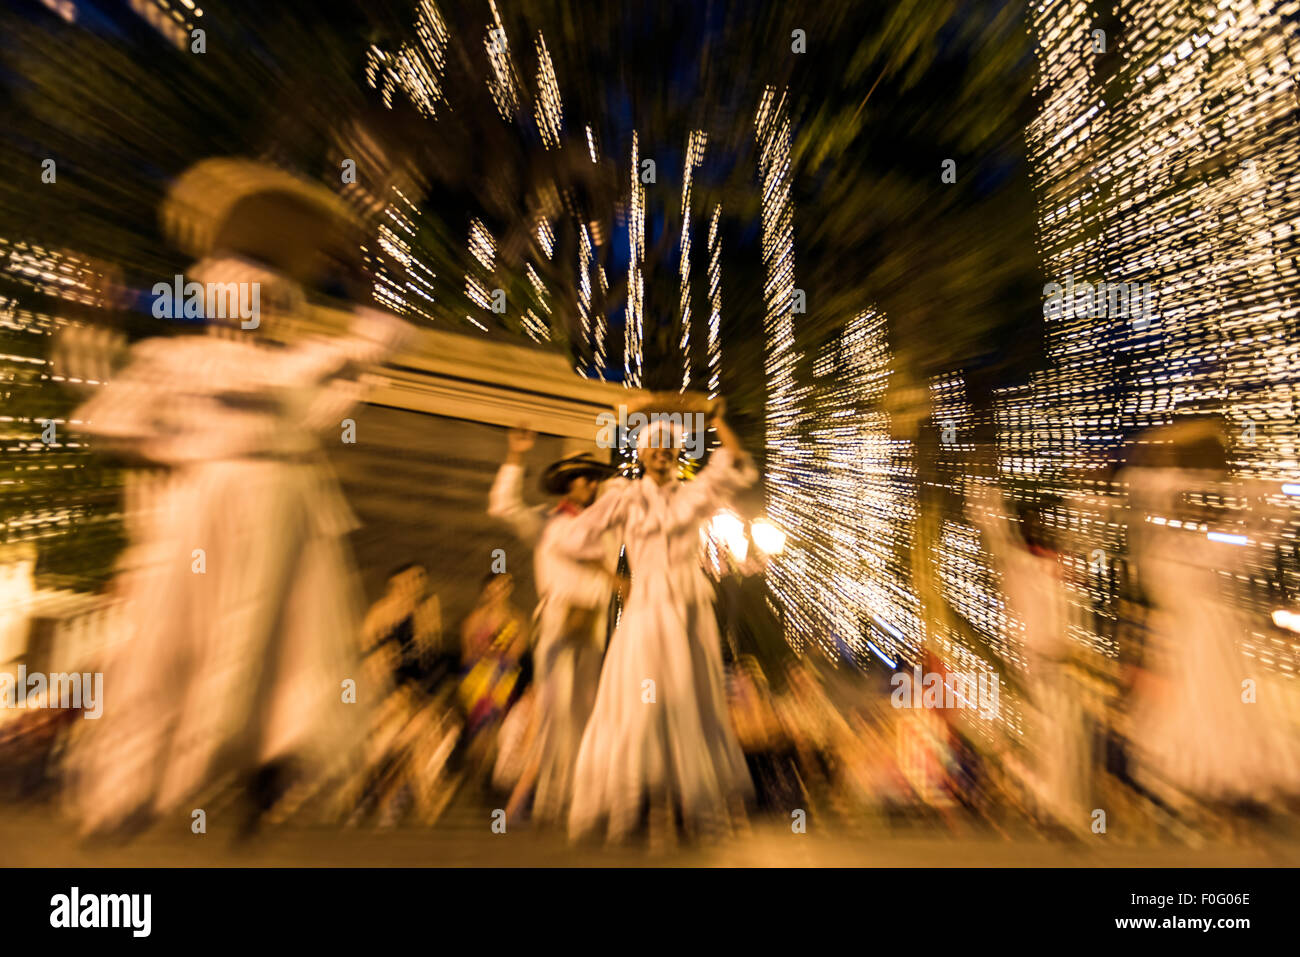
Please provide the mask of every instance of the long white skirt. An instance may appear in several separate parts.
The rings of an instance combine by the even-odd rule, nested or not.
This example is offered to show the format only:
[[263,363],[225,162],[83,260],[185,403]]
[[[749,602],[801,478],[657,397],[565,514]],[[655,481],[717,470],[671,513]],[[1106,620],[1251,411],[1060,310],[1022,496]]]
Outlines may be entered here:
[[581,634],[567,634],[568,606],[562,602],[544,600],[539,609],[537,622],[539,638],[534,657],[537,689],[536,714],[537,729],[532,752],[539,763],[532,816],[541,821],[562,823],[572,801],[573,777],[582,738],[594,706],[602,662],[601,634],[605,626],[604,611],[593,613],[590,629]]
[[[1211,800],[1266,800],[1279,795],[1300,793],[1300,747],[1283,694],[1287,691],[1239,653],[1233,641],[1245,628],[1233,610],[1196,602],[1183,614],[1153,613],[1150,629],[1158,660],[1155,684],[1134,709],[1133,734],[1138,780],[1156,792],[1168,795],[1171,787],[1187,796]],[[1256,681],[1256,701],[1243,701],[1243,680]]]
[[228,771],[245,770],[271,759],[293,756],[306,770],[323,767],[359,744],[366,726],[367,689],[358,687],[355,704],[345,701],[345,680],[364,685],[356,656],[360,593],[343,536],[352,520],[333,478],[320,467],[267,460],[210,462],[180,471],[164,491],[148,527],[152,538],[137,550],[148,564],[131,572],[129,633],[105,667],[104,714],[71,761],[78,781],[76,800],[85,830],[118,822],[139,809],[163,813],[179,808]]
[[[609,839],[622,839],[638,826],[644,801],[671,797],[680,805],[685,825],[691,829],[708,830],[725,824],[728,800],[753,794],[753,785],[728,716],[718,630],[710,601],[694,581],[679,581],[673,589],[662,579],[648,576],[634,584],[627,608],[613,637],[600,679],[595,706],[579,750],[569,828],[574,838],[590,832],[606,819]],[[688,595],[684,609],[677,595]]]

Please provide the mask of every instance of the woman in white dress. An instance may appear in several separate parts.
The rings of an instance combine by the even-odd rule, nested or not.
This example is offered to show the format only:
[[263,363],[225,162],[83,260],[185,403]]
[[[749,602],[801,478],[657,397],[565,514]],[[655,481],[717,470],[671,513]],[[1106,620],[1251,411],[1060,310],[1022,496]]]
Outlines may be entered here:
[[[520,714],[516,721],[527,721],[528,731],[518,737],[527,746],[500,750],[498,781],[509,784],[513,793],[506,814],[513,820],[532,795],[534,821],[563,825],[572,789],[572,776],[580,743],[595,700],[605,643],[607,609],[616,580],[617,551],[598,541],[581,558],[555,545],[566,540],[566,531],[593,501],[600,481],[614,469],[586,452],[567,456],[549,466],[541,480],[545,491],[563,496],[555,507],[528,507],[522,498],[523,458],[535,441],[532,433],[512,429],[507,460],[500,469],[490,492],[489,514],[507,522],[524,542],[533,546],[536,588],[540,599],[533,620],[536,643],[533,653],[535,698],[530,715]],[[518,776],[509,774],[519,763]]]
[[758,473],[721,416],[720,402],[712,418],[722,445],[692,482],[680,482],[676,475],[682,428],[658,420],[642,430],[637,444],[647,473],[639,481],[615,480],[612,489],[574,521],[566,541],[576,552],[588,547],[607,531],[626,546],[632,581],[627,603],[607,652],[593,711],[579,749],[569,821],[570,836],[581,837],[606,822],[609,840],[625,839],[640,823],[642,807],[649,805],[652,845],[658,845],[673,830],[668,816],[676,805],[688,831],[705,835],[725,825],[728,813],[754,792],[745,760],[729,721],[719,637],[713,606],[713,591],[700,563],[700,529],[733,494],[755,482]]
[[1011,519],[1000,491],[984,485],[969,513],[984,535],[985,543],[1000,575],[1008,607],[1023,629],[1024,682],[1030,708],[1030,727],[1025,739],[1033,754],[1033,777],[1025,782],[1042,817],[1072,831],[1085,832],[1092,822],[1087,813],[1090,759],[1081,690],[1071,676],[1070,605],[1062,563],[1052,536],[1045,527],[1039,507],[1027,510],[1018,524]]
[[[1130,544],[1139,580],[1150,605],[1145,669],[1151,674],[1134,708],[1132,730],[1138,781],[1171,804],[1185,807],[1189,799],[1222,804],[1244,801],[1264,802],[1300,793],[1300,749],[1280,687],[1241,654],[1236,642],[1248,633],[1249,623],[1223,585],[1245,577],[1243,562],[1248,545],[1216,528],[1214,515],[1190,509],[1185,500],[1189,493],[1221,491],[1227,472],[1207,468],[1132,467],[1125,471],[1131,509]],[[1249,678],[1255,685],[1253,701],[1244,684]]]
[[[287,770],[323,770],[349,754],[367,728],[362,709],[374,689],[354,689],[348,701],[348,680],[363,684],[357,653],[360,592],[344,536],[356,526],[317,435],[337,428],[362,391],[354,373],[400,345],[410,328],[391,314],[358,308],[347,334],[326,336],[305,333],[311,314],[300,284],[281,268],[232,252],[229,245],[187,271],[199,283],[250,283],[263,305],[255,327],[211,324],[212,333],[145,340],[132,348],[127,365],[74,414],[73,421],[100,447],[167,470],[144,514],[134,523],[127,635],[104,665],[105,715],[70,759],[78,783],[72,800],[85,832],[105,832],[186,808],[229,775],[246,776],[256,792],[287,781]],[[206,189],[199,210],[221,198],[246,218],[270,208],[235,200],[260,187],[267,197],[292,194],[324,225],[333,215],[331,194],[248,164],[223,160],[214,168],[232,173],[229,190]],[[225,220],[194,217],[201,236],[219,235]],[[303,231],[301,258],[309,261],[319,233]]]
[[[358,740],[365,723],[344,699],[343,681],[362,677],[354,665],[360,596],[344,537],[356,524],[318,445],[317,430],[337,427],[356,394],[351,385],[333,378],[352,365],[377,360],[396,342],[404,323],[372,310],[360,310],[351,335],[306,341],[281,350],[252,340],[193,335],[143,341],[134,348],[129,365],[75,414],[82,430],[117,449],[170,470],[150,508],[152,519],[137,526],[148,538],[135,544],[140,566],[131,571],[130,634],[105,667],[106,714],[81,756],[79,806],[85,831],[99,831],[180,808],[226,771],[250,771],[293,759],[302,767],[321,767]],[[194,268],[208,280],[246,280],[257,271],[236,260],[221,260]],[[263,274],[264,287],[284,278]]]

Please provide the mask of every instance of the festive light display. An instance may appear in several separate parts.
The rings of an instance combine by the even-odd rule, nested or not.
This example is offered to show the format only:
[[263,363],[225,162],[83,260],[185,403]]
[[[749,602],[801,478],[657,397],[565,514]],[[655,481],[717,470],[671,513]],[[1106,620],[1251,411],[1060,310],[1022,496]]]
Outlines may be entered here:
[[[1297,603],[1297,495],[1297,425],[1296,249],[1300,214],[1300,139],[1296,122],[1294,65],[1300,58],[1300,4],[1235,1],[1194,9],[1172,2],[1138,3],[1118,11],[1121,29],[1099,41],[1094,9],[1067,1],[1034,6],[1029,25],[1038,42],[1040,112],[1027,133],[1039,208],[1039,241],[1049,282],[1142,285],[1155,289],[1153,312],[1121,316],[1108,309],[1068,309],[1045,313],[1049,366],[1023,385],[998,390],[991,412],[1000,484],[1022,503],[1048,501],[1042,521],[1060,537],[1071,639],[1096,654],[1116,655],[1115,605],[1128,521],[1115,511],[1123,492],[1110,474],[1136,433],[1186,415],[1216,413],[1230,422],[1234,483],[1192,497],[1222,504],[1216,526],[1163,515],[1142,517],[1240,548],[1249,573],[1233,583],[1236,599],[1257,612],[1245,650],[1267,667],[1291,674],[1299,657],[1288,609],[1274,617],[1279,591],[1293,608]],[[931,423],[940,440],[923,485],[939,497],[935,525],[919,537],[915,452],[893,436],[870,385],[890,369],[883,318],[869,312],[857,317],[817,359],[811,393],[793,375],[798,356],[789,306],[795,271],[784,97],[768,88],[756,116],[763,201],[769,512],[788,536],[787,548],[769,567],[769,582],[786,615],[787,636],[796,648],[818,641],[829,654],[915,659],[925,646],[950,667],[978,673],[995,657],[1011,667],[1023,662],[1021,624],[1011,615],[979,534],[963,514],[970,491],[986,480],[974,467],[978,426],[960,375],[939,376],[930,385]],[[1019,704],[1007,695],[999,717],[1013,732],[1020,728]],[[816,419],[800,432],[799,412],[815,407]],[[916,538],[927,543],[924,556],[910,554]],[[1100,60],[1105,45],[1122,55]]]
[[39,293],[76,303],[98,307],[104,305],[101,289],[103,274],[95,270],[89,261],[72,253],[47,249],[39,245],[0,237],[0,270],[19,284]]
[[538,242],[548,259],[553,259],[555,237],[549,221],[544,215],[539,215],[536,231]]
[[639,176],[638,140],[635,130],[632,137],[630,185],[630,211],[628,217],[629,259],[628,286],[625,325],[624,384],[630,388],[638,388],[642,385],[644,281],[643,268],[645,253],[645,192]]
[[769,509],[785,538],[768,568],[769,583],[786,611],[787,639],[797,648],[816,641],[832,659],[846,653],[862,664],[873,656],[892,663],[903,657],[918,662],[926,634],[919,597],[911,586],[910,551],[917,518],[915,453],[911,441],[892,437],[890,415],[882,408],[891,367],[885,317],[872,309],[857,315],[819,355],[814,374],[818,385],[808,399],[820,412],[798,454],[783,462],[781,495],[770,492],[774,480],[769,470]]
[[379,90],[386,106],[391,109],[395,90],[402,89],[420,114],[430,118],[436,118],[438,105],[446,101],[442,84],[446,66],[449,34],[444,18],[436,5],[429,0],[420,0],[416,9],[416,44],[403,44],[395,54],[387,53],[375,45],[369,49],[364,72],[371,87]]
[[525,309],[522,324],[526,334],[536,342],[551,341],[550,330],[543,320],[531,309]]
[[431,321],[434,317],[431,311],[435,301],[433,281],[436,276],[412,250],[411,243],[416,233],[415,221],[420,215],[418,207],[395,185],[390,191],[390,201],[385,207],[376,227],[376,252],[362,245],[363,260],[373,278],[372,294],[377,302],[401,315],[416,315]]
[[[1009,664],[1023,661],[1021,625],[1009,614],[1003,597],[1001,576],[993,564],[982,536],[966,514],[970,494],[981,480],[973,473],[977,446],[975,437],[980,424],[968,399],[964,377],[956,372],[933,377],[929,385],[931,420],[940,440],[927,484],[942,493],[935,507],[939,514],[937,531],[926,537],[930,544],[928,574],[941,601],[929,609],[930,650],[949,668],[990,683],[996,678],[995,659]],[[998,718],[1019,718],[1019,702],[1010,695],[999,695]],[[976,722],[973,728],[987,739],[995,729],[987,722]]]
[[808,463],[798,433],[802,394],[794,375],[796,353],[791,309],[794,284],[794,245],[792,203],[790,197],[790,129],[785,94],[768,85],[764,90],[755,119],[762,201],[762,257],[765,269],[765,342],[764,365],[768,391],[765,418],[767,508],[770,516],[788,535],[786,551],[769,565],[768,586],[784,607],[787,640],[799,651],[814,637],[827,642],[829,633],[817,627],[816,596],[809,593],[818,570],[812,567],[817,557],[809,548],[808,533],[816,524],[809,512],[812,497],[799,487]]
[[681,205],[682,229],[679,248],[680,304],[680,320],[681,336],[679,344],[683,358],[683,377],[680,391],[685,392],[689,388],[692,377],[690,351],[691,313],[690,309],[691,189],[694,171],[703,161],[704,150],[707,143],[707,135],[701,129],[690,132],[684,165]]
[[[468,246],[471,257],[478,263],[482,270],[481,277],[471,272],[466,272],[466,297],[473,303],[490,312],[493,307],[492,295],[484,280],[490,280],[495,264],[496,243],[484,224],[479,219],[472,219],[470,225]],[[471,315],[466,314],[465,318],[479,330],[487,331],[487,327]]]
[[476,218],[471,220],[469,235],[469,250],[471,254],[489,274],[494,268],[496,252],[496,241],[481,220]]
[[708,380],[707,389],[710,398],[715,398],[719,393],[721,377],[721,349],[720,334],[721,312],[721,242],[718,229],[722,210],[721,204],[716,204],[710,226],[708,240],[709,256],[708,283],[710,310],[708,325],[707,356]]
[[[1152,283],[1158,306],[1148,323],[1080,313],[1046,317],[1051,368],[1025,388],[999,396],[1000,465],[1008,477],[1033,475],[1065,500],[1053,517],[1070,541],[1077,639],[1104,653],[1115,653],[1108,613],[1116,588],[1112,560],[1125,546],[1121,528],[1107,513],[1112,488],[1104,476],[1130,435],[1193,414],[1216,413],[1229,423],[1233,472],[1257,490],[1253,513],[1268,515],[1265,535],[1247,538],[1248,581],[1236,583],[1238,595],[1255,613],[1256,628],[1245,650],[1282,672],[1294,672],[1300,647],[1265,631],[1272,593],[1290,590],[1300,512],[1279,486],[1297,475],[1296,389],[1300,342],[1296,336],[1297,227],[1300,223],[1300,140],[1295,103],[1295,65],[1300,56],[1300,3],[1245,0],[1190,6],[1166,0],[1124,5],[1108,38],[1088,6],[1064,1],[1037,4],[1030,13],[1030,31],[1037,41],[1041,111],[1027,132],[1040,210],[1040,244],[1051,281]],[[1100,58],[1107,43],[1120,57]],[[1220,528],[1218,534],[1239,535],[1242,529]]]
[[590,313],[592,301],[592,293],[591,272],[593,252],[590,234],[585,224],[579,224],[578,231],[579,244],[578,249],[579,256],[578,271],[578,312],[584,338],[590,342],[593,338]]
[[[551,335],[548,323],[543,319],[531,308],[527,308],[524,313],[522,324],[526,334],[536,342],[550,341]],[[544,284],[532,263],[525,262],[525,274],[529,282],[535,290],[539,307],[549,315],[551,311],[549,291]]]
[[[594,349],[599,376],[602,381],[606,378],[604,371],[607,366],[606,349],[609,321],[604,309],[597,311],[595,318]],[[596,274],[602,295],[608,302],[609,286],[607,274],[603,265],[597,265]]]
[[546,149],[559,148],[563,124],[563,109],[558,84],[550,55],[540,30],[536,41],[538,60],[537,87],[538,91],[535,107],[535,116],[541,138]]
[[489,27],[484,41],[492,71],[486,81],[501,118],[509,122],[520,107],[522,85],[519,81],[514,63],[510,53],[508,38],[494,0],[489,0],[493,25]]
[[835,376],[824,401],[835,410],[814,436],[826,496],[816,495],[819,510],[829,500],[833,517],[824,554],[830,576],[844,603],[840,628],[850,632],[849,647],[860,660],[884,651],[889,658],[917,661],[926,636],[919,598],[911,583],[909,549],[916,532],[917,510],[915,449],[911,441],[893,437],[890,416],[883,408],[891,367],[886,317],[873,309],[858,314],[843,330],[836,351]]
[[90,388],[100,385],[113,360],[114,332],[94,322],[97,311],[118,308],[120,279],[117,268],[70,251],[50,249],[37,243],[0,237],[0,380],[5,400],[0,416],[0,506],[0,566],[6,579],[26,561],[28,576],[39,549],[42,579],[83,588],[95,587],[109,573],[101,558],[114,552],[120,539],[122,515],[114,500],[119,479],[72,430],[67,410],[76,404],[75,394],[49,388],[51,382]]

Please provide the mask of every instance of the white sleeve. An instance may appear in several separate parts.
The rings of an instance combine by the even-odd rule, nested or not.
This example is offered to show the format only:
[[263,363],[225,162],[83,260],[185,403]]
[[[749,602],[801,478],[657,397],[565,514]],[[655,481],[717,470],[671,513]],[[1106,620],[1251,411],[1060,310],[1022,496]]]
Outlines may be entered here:
[[582,560],[594,554],[600,554],[604,549],[603,536],[608,530],[620,534],[627,512],[627,501],[636,484],[620,477],[607,482],[602,495],[579,515],[560,533],[554,537],[554,549],[572,559]]
[[735,494],[750,486],[757,480],[758,474],[748,457],[738,458],[726,448],[719,448],[713,454],[709,462],[692,481],[688,482],[680,491],[673,506],[677,518],[683,522],[706,518],[733,498]]
[[524,502],[522,496],[522,483],[525,470],[522,465],[507,463],[501,466],[490,490],[488,514],[509,524],[519,537],[530,544],[535,544],[541,533],[544,522],[536,509],[529,508]]

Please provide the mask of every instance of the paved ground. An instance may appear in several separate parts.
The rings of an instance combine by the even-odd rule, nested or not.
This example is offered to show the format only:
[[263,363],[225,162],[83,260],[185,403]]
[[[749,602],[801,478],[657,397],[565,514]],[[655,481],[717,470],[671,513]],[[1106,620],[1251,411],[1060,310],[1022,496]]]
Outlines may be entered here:
[[232,843],[230,827],[210,819],[208,834],[194,835],[185,819],[159,826],[122,847],[85,847],[52,807],[0,807],[0,863],[10,866],[69,867],[126,866],[356,866],[549,867],[582,866],[905,867],[916,866],[1067,867],[1300,866],[1300,841],[1293,835],[1272,835],[1247,848],[1212,844],[1197,848],[1166,842],[1133,846],[1104,835],[1073,843],[1052,842],[1027,832],[1011,841],[973,830],[961,836],[928,825],[874,826],[855,834],[811,820],[806,834],[792,834],[789,825],[777,820],[755,820],[751,835],[707,847],[682,848],[662,856],[651,856],[642,848],[571,847],[561,835],[520,828],[501,835],[492,833],[490,810],[467,799],[452,806],[437,828],[338,828],[280,827],[242,846]]

